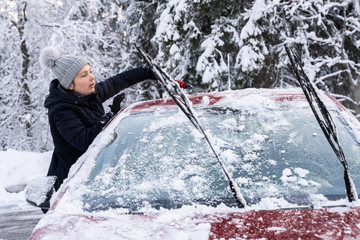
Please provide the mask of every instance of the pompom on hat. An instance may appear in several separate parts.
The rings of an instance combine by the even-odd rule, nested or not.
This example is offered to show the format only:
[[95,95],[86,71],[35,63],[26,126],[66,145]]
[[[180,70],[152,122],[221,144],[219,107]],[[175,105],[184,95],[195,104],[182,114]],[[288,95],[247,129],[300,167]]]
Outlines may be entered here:
[[54,47],[46,47],[41,51],[40,56],[40,62],[43,67],[46,67],[51,69],[59,81],[62,87],[68,90],[70,86],[77,74],[81,69],[81,68],[87,64],[91,63],[84,58],[75,56],[69,55],[62,56],[60,52]]

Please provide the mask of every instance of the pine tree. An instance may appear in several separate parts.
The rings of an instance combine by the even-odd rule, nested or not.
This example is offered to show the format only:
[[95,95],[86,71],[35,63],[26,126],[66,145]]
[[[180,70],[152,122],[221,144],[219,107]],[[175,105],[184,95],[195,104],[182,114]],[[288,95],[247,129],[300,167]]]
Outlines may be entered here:
[[234,65],[236,54],[239,48],[237,43],[239,39],[239,29],[241,29],[241,17],[239,15],[245,6],[246,1],[236,1],[232,0],[222,1],[209,0],[205,1],[173,0],[166,4],[161,10],[161,14],[157,21],[157,29],[156,34],[152,41],[159,46],[158,59],[164,59],[166,66],[175,78],[181,79],[202,87],[209,90],[223,90],[229,88],[228,84],[229,72],[235,80],[237,76],[233,69],[229,70],[229,63]]

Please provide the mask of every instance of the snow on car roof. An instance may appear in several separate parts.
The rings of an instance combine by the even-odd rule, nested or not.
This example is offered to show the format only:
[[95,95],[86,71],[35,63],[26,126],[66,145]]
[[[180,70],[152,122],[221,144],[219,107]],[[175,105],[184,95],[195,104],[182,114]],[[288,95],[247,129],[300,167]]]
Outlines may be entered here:
[[[230,105],[233,107],[239,106],[240,107],[250,106],[253,107],[259,107],[263,106],[264,100],[270,99],[277,102],[296,102],[303,103],[307,101],[300,88],[290,88],[288,89],[245,89],[241,90],[220,92],[202,93],[188,96],[194,107],[195,106],[201,106],[224,105]],[[175,108],[177,107],[174,101],[170,98],[166,99],[161,99],[149,101],[135,103],[129,106],[125,111],[129,111],[132,113],[146,111],[153,111],[157,109]]]

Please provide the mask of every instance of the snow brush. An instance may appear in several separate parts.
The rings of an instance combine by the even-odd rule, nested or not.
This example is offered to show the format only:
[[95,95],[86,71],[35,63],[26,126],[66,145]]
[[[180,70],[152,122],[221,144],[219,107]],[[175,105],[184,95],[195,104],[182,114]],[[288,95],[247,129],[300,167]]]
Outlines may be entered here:
[[150,68],[153,72],[157,79],[166,90],[171,97],[174,101],[184,113],[195,127],[202,133],[209,145],[222,169],[229,183],[229,186],[234,198],[236,203],[239,208],[246,208],[246,202],[240,191],[240,189],[231,177],[229,173],[225,167],[219,156],[216,152],[210,140],[200,124],[195,114],[189,99],[182,90],[177,80],[173,80],[163,69],[159,67],[149,55],[140,47],[135,44],[135,47]]
[[174,81],[178,83],[181,88],[188,89],[193,89],[192,85],[191,85],[188,83],[187,83],[177,80],[174,79]]

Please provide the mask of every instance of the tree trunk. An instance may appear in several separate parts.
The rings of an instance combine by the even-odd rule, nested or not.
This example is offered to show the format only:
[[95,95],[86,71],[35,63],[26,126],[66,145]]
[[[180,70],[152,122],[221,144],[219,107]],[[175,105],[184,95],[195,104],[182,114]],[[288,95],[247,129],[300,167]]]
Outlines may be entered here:
[[29,68],[30,62],[30,58],[27,46],[25,37],[24,36],[25,24],[27,21],[26,14],[26,10],[27,4],[25,1],[23,7],[19,13],[19,20],[17,24],[15,24],[19,33],[19,37],[21,41],[20,47],[22,58],[22,74],[20,79],[21,87],[20,102],[25,105],[23,107],[24,111],[21,115],[26,116],[24,120],[25,121],[26,135],[28,139],[32,139],[32,127],[28,116],[31,116],[31,102],[30,91],[27,79]]

